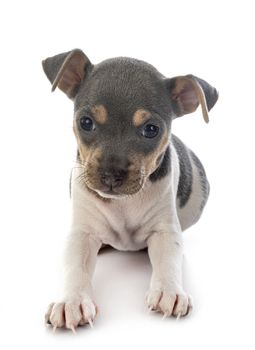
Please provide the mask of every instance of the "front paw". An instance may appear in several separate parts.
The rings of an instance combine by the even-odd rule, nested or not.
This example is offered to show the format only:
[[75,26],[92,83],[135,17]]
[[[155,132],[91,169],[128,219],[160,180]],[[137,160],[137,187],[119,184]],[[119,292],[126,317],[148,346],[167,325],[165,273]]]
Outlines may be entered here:
[[146,296],[146,303],[149,309],[163,313],[164,317],[174,316],[178,318],[185,316],[191,313],[192,309],[192,302],[191,297],[186,294],[182,289],[171,286],[164,287],[166,286],[161,285],[155,288],[151,287]]
[[93,327],[93,322],[96,316],[98,309],[94,302],[89,298],[79,300],[70,300],[65,302],[55,303],[50,304],[47,311],[45,315],[45,320],[46,324],[51,324],[54,332],[58,328],[64,327],[70,329],[75,333],[75,328],[78,326],[82,326],[88,323]]

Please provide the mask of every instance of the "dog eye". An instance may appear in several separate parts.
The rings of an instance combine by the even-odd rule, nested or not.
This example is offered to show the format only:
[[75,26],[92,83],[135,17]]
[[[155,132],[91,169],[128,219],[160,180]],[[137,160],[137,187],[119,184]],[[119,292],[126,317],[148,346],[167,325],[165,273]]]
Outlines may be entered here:
[[155,125],[151,124],[147,124],[147,126],[146,124],[142,130],[142,135],[147,138],[152,138],[156,137],[159,131],[159,127]]
[[80,125],[83,130],[87,131],[91,131],[95,129],[95,126],[91,118],[89,117],[85,117],[85,116],[80,118]]

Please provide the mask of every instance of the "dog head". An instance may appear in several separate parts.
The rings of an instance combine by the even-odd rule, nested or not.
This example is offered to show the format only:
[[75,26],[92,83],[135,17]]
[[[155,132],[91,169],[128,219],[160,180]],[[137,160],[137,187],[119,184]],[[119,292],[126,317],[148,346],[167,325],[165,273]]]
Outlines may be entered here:
[[78,157],[84,169],[84,180],[87,187],[101,196],[116,198],[137,193],[144,185],[147,179],[151,178],[164,159],[168,148],[171,125],[171,121],[175,118],[195,111],[200,103],[204,119],[208,123],[208,112],[216,103],[218,96],[216,89],[203,80],[191,75],[174,77],[168,80],[149,64],[139,60],[123,57],[110,59],[96,65],[92,65],[89,59],[81,50],[76,49],[69,52],[50,57],[43,61],[43,68],[52,85],[52,91],[58,86],[74,103],[74,118],[73,127],[78,145]]

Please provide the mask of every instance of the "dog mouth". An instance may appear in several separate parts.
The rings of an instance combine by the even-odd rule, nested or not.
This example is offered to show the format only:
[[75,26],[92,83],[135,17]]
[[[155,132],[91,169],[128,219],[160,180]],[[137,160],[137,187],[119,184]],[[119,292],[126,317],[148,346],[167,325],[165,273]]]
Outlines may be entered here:
[[141,191],[144,185],[144,179],[138,179],[135,181],[131,181],[131,182],[119,187],[107,186],[101,186],[100,187],[98,183],[93,183],[90,181],[86,181],[86,184],[90,189],[91,190],[95,192],[99,195],[104,198],[113,198],[117,199],[127,197],[129,197],[136,194]]
[[141,191],[144,185],[145,184],[140,182],[142,181],[138,181],[135,183],[130,185],[130,186],[122,188],[115,188],[111,186],[107,188],[103,187],[104,188],[91,188],[92,190],[97,192],[101,197],[110,198],[121,198],[131,196],[136,194]]
[[114,188],[113,189],[111,185],[109,188],[97,190],[95,191],[98,191],[103,194],[105,195],[109,195],[120,196],[124,194],[117,192]]
[[103,190],[105,191],[99,190],[94,190],[96,189],[92,190],[98,193],[98,195],[99,195],[104,198],[112,198],[116,199],[117,198],[126,197],[127,195],[128,194],[119,193],[113,190]]
[[101,173],[98,170],[98,166],[96,166],[90,162],[83,165],[84,170],[81,175],[80,178],[85,184],[88,189],[95,192],[100,196],[104,198],[118,198],[129,197],[136,194],[142,190],[146,181],[146,177],[141,167],[137,167],[129,170],[126,177],[124,179],[118,174],[113,176],[111,175],[105,178],[103,178]]

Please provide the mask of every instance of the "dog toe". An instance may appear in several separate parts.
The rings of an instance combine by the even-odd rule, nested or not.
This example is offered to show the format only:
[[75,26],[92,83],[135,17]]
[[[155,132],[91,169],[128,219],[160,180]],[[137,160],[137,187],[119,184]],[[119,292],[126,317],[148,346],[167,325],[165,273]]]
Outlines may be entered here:
[[52,325],[54,332],[58,328],[64,327],[73,331],[73,333],[76,333],[75,329],[79,326],[83,326],[86,324],[90,324],[91,327],[93,327],[93,323],[97,313],[97,307],[92,300],[86,300],[79,301],[72,301],[57,303],[51,303],[49,306],[45,315],[45,322]]

